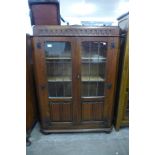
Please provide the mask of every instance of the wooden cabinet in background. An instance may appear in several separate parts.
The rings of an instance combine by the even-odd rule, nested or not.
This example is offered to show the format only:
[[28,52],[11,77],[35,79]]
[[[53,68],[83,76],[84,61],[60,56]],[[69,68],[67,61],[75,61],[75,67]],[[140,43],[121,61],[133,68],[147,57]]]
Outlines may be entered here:
[[122,65],[120,69],[121,72],[120,73],[118,78],[120,81],[117,85],[118,90],[116,94],[117,95],[116,98],[115,121],[115,126],[116,130],[117,130],[121,129],[119,128],[125,126],[129,126],[129,37],[128,34],[125,40],[125,49],[123,46],[124,54],[124,55],[121,61],[122,61]]
[[29,3],[30,13],[31,21],[31,25],[60,25],[60,10],[59,1],[57,0],[30,0],[28,1]]
[[119,17],[117,20],[118,20],[118,24],[120,29],[120,51],[118,69],[117,85],[116,98],[115,111],[114,118],[114,122],[116,130],[119,130],[119,128],[125,126],[129,126],[129,35],[128,37],[129,33],[129,12],[127,12]]
[[95,27],[69,26],[34,26],[33,31],[34,35],[33,40],[34,53],[35,71],[35,76],[37,84],[37,89],[39,100],[39,106],[41,118],[41,129],[43,133],[56,132],[104,131],[110,132],[112,128],[113,112],[114,103],[115,83],[116,79],[119,50],[119,27]]
[[27,136],[29,136],[31,132],[32,128],[35,123],[37,119],[37,114],[36,101],[37,101],[36,97],[36,93],[34,79],[33,63],[32,54],[32,37],[30,35],[26,34],[26,130]]

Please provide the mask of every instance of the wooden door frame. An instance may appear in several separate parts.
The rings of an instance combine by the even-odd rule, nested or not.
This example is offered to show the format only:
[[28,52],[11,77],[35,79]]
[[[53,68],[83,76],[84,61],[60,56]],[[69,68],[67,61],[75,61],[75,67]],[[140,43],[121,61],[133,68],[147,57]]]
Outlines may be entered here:
[[107,58],[109,58],[107,62],[107,67],[106,69],[107,73],[107,77],[106,81],[107,83],[111,83],[112,84],[112,88],[110,89],[106,89],[106,95],[108,100],[107,102],[108,106],[107,104],[107,109],[104,110],[108,111],[108,116],[107,114],[108,120],[108,125],[112,124],[114,111],[114,105],[115,103],[114,96],[116,92],[116,86],[117,76],[119,57],[120,52],[119,48],[120,50],[119,38],[117,37],[108,37],[108,42],[109,44],[108,49]]
[[[111,37],[104,36],[106,37],[77,37],[77,45],[78,49],[77,53],[79,53],[79,59],[80,69],[79,67],[80,74],[81,76],[81,48],[80,43],[83,41],[95,41],[107,42],[108,46],[107,47],[107,59],[105,71],[106,76],[105,74],[106,79],[105,83],[111,83],[112,85],[111,89],[106,89],[105,87],[105,96],[106,96],[104,100],[104,108],[103,113],[105,120],[104,120],[109,128],[112,124],[114,104],[114,95],[115,91],[117,67],[119,54],[119,39],[118,37],[114,37],[110,36]],[[79,112],[78,118],[79,122],[83,119],[81,119],[81,95],[79,97],[78,103],[79,101],[80,103],[78,106]],[[80,84],[79,91],[81,91],[81,78],[80,80]],[[81,92],[78,93],[82,94],[81,93]]]
[[62,41],[66,42],[67,41],[71,42],[72,68],[72,102],[73,106],[72,110],[73,120],[73,124],[76,124],[77,116],[77,106],[75,101],[76,99],[76,84],[77,82],[75,76],[77,75],[76,66],[77,66],[76,62],[76,58],[75,51],[72,50],[76,47],[75,40],[75,38],[73,37],[33,37],[34,58],[35,75],[37,86],[37,92],[39,100],[39,105],[41,120],[41,125],[43,129],[48,129],[48,128],[51,124],[49,108],[49,104],[48,103],[51,99],[48,98],[48,89],[47,84],[48,86],[47,79],[46,64],[45,60],[44,43],[50,41]]

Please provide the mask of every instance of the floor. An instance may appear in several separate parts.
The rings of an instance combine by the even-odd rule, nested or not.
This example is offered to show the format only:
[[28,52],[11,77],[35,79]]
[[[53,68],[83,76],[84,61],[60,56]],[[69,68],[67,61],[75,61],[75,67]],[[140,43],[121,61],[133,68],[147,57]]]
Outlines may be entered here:
[[40,129],[39,124],[36,124],[31,134],[31,135],[30,139],[32,143],[31,145],[27,147],[27,155],[128,155],[129,153],[129,129],[127,128],[123,128],[118,132],[116,132],[113,128],[113,130],[110,134],[102,133],[76,133],[56,134],[44,135],[40,132],[39,127]]

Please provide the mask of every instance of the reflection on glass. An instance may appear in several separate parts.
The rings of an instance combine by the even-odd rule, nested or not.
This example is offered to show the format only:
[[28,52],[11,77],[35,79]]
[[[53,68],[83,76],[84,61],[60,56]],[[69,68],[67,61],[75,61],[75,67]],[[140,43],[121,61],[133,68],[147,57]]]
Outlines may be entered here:
[[48,87],[49,97],[71,97],[71,82],[48,82]]
[[71,53],[70,49],[71,51],[71,46],[69,42],[46,42],[45,45],[45,53],[46,57],[54,59],[55,58],[61,58],[59,59],[63,58],[61,59],[66,58],[71,58]]
[[101,42],[85,41],[87,42],[82,42],[82,45],[81,43],[82,49],[81,54],[82,56],[81,61],[82,83],[82,94],[83,98],[85,95],[86,97],[93,96],[104,96],[104,90],[105,72],[106,59],[107,49],[107,43],[105,42]]
[[102,82],[93,82],[95,81],[91,82],[87,81],[86,82],[82,82],[82,95],[83,97],[96,96],[104,96],[104,83]]
[[45,45],[45,51],[46,63],[47,73],[48,87],[48,91],[49,97],[71,97],[71,83],[72,77],[71,52],[71,46],[70,42],[46,42]]

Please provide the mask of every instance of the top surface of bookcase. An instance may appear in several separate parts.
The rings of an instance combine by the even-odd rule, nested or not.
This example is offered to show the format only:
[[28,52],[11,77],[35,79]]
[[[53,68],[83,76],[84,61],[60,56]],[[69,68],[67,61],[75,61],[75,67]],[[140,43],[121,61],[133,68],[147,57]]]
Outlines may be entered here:
[[119,27],[117,26],[99,27],[94,27],[78,26],[44,26],[38,25],[40,26],[34,26],[33,29],[33,36],[119,36]]

